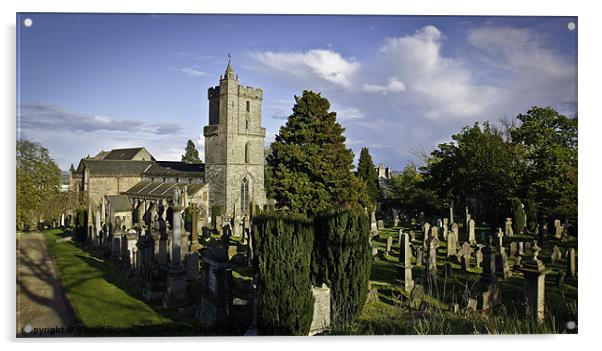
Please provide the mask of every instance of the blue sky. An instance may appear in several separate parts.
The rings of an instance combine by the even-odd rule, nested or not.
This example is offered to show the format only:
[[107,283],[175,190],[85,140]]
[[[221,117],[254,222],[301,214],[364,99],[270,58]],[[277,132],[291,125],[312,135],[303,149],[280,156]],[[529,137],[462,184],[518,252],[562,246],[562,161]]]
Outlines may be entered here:
[[[409,162],[417,162],[415,150],[431,150],[466,125],[485,120],[497,121],[502,117],[513,117],[534,105],[553,106],[565,114],[575,115],[577,106],[577,27],[570,31],[567,24],[578,21],[573,17],[444,17],[422,16],[295,16],[56,14],[17,14],[17,100],[18,136],[44,144],[64,170],[84,156],[117,147],[146,146],[157,159],[179,160],[188,139],[194,140],[203,155],[202,127],[208,122],[207,88],[216,85],[226,66],[228,52],[242,84],[262,88],[264,92],[263,123],[267,130],[269,143],[288,116],[296,95],[307,89],[320,91],[330,102],[346,132],[347,144],[358,155],[361,147],[368,146],[375,161],[399,170]],[[32,27],[22,25],[25,18],[33,19]]]

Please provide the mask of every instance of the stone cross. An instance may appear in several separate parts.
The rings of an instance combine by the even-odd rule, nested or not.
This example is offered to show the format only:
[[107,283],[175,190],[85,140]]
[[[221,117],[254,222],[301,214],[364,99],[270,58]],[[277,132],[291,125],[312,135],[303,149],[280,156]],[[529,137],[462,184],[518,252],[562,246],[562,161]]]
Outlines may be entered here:
[[423,242],[427,242],[426,241],[429,237],[430,225],[427,221],[423,226]]

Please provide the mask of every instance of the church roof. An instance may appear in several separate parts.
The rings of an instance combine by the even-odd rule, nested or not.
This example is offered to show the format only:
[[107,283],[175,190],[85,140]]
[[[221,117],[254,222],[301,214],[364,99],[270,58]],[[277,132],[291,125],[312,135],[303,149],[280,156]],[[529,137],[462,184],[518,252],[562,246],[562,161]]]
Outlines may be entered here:
[[206,185],[202,183],[185,184],[172,182],[153,182],[145,180],[139,182],[122,194],[134,197],[141,198],[164,199],[173,198],[174,190],[177,187],[182,188],[186,186],[188,196],[192,196],[201,190]]
[[103,158],[105,160],[131,160],[141,151],[146,149],[143,147],[138,147],[134,148],[113,149],[107,153]]
[[106,195],[107,202],[109,203],[113,212],[125,212],[131,210],[132,210],[132,203],[131,199],[127,196],[125,195]]
[[91,175],[123,176],[141,176],[144,171],[151,165],[153,165],[153,161],[122,160],[108,160],[82,159],[81,165],[83,170],[84,167],[88,169]]
[[203,164],[192,164],[183,162],[173,161],[158,161],[154,164],[145,171],[145,175],[150,176],[177,176],[188,177],[201,177],[204,175],[205,165]]

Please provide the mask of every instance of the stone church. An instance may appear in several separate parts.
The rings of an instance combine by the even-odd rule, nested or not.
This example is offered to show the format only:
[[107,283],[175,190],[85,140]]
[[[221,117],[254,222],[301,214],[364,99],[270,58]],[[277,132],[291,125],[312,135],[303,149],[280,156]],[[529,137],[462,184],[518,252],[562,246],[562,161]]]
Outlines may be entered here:
[[88,222],[92,231],[98,232],[103,224],[114,223],[117,217],[119,224],[127,229],[132,228],[138,220],[136,213],[142,214],[159,203],[171,201],[176,188],[183,190],[188,201],[199,209],[198,225],[207,225],[214,211],[219,212],[224,219],[241,218],[248,215],[254,205],[262,207],[266,204],[264,181],[264,149],[265,129],[261,125],[261,114],[263,94],[261,89],[241,85],[229,61],[224,75],[220,77],[219,85],[208,89],[209,109],[208,124],[204,127],[205,147],[205,164],[191,164],[175,161],[158,161],[143,147],[101,151],[97,156],[81,158],[77,168],[71,167],[69,178],[69,190],[79,193],[80,199],[88,203]]

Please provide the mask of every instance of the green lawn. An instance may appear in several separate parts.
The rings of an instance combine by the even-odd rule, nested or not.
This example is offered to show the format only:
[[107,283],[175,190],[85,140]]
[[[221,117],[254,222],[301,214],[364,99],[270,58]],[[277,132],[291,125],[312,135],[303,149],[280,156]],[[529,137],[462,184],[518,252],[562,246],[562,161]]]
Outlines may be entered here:
[[56,243],[57,239],[61,238],[62,230],[50,230],[45,232],[46,240],[49,251],[58,266],[64,287],[79,321],[86,327],[106,327],[127,328],[139,326],[152,326],[169,324],[173,321],[159,313],[149,305],[142,301],[133,280],[111,262],[90,253],[70,242]]

